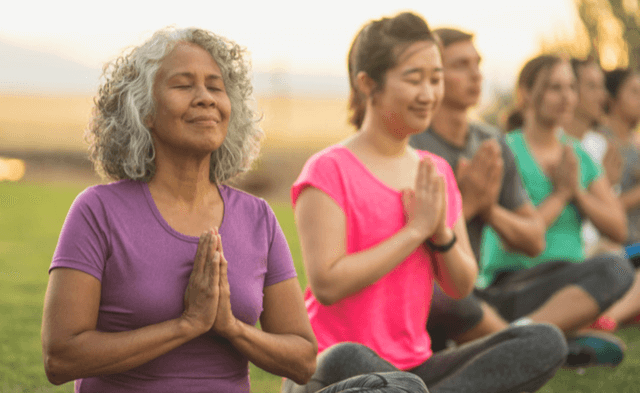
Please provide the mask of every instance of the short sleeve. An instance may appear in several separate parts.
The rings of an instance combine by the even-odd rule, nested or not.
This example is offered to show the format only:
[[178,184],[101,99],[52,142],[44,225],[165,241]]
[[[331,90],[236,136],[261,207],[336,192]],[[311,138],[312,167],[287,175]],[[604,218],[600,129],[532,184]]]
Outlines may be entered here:
[[335,150],[325,150],[315,154],[306,162],[299,176],[292,186],[291,191],[292,205],[295,207],[296,202],[301,192],[308,187],[314,187],[320,190],[329,196],[339,205],[341,209],[345,210],[345,196],[344,185],[342,181],[338,155],[334,154]]
[[581,146],[589,155],[594,161],[600,165],[602,165],[608,146],[608,142],[606,138],[601,134],[594,131],[588,131],[584,137],[581,142]]
[[101,281],[105,263],[108,257],[108,225],[104,207],[94,188],[89,188],[78,195],[71,207],[64,222],[49,271],[58,268],[70,268],[82,271],[95,277]]
[[499,204],[508,210],[513,211],[519,208],[530,200],[526,191],[523,185],[521,177],[517,169],[517,167],[513,153],[505,141],[503,137],[499,137],[499,141],[502,150],[503,166],[504,170],[503,175],[503,182],[499,200]]
[[297,276],[294,266],[291,253],[284,233],[271,207],[264,201],[266,211],[270,237],[268,254],[267,259],[267,272],[265,278],[264,286],[266,287]]
[[579,143],[574,143],[574,150],[578,157],[580,166],[581,174],[581,183],[584,188],[588,188],[591,183],[595,180],[602,175],[602,169],[600,165],[596,163],[586,151],[581,147]]

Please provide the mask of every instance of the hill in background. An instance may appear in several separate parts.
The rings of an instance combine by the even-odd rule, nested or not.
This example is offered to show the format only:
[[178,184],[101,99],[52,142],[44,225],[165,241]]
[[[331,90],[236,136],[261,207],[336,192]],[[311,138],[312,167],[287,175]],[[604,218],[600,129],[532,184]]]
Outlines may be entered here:
[[[0,94],[42,94],[53,95],[84,94],[93,95],[97,90],[102,69],[88,67],[70,60],[65,59],[54,54],[20,47],[0,41]],[[348,82],[345,76],[292,74],[285,71],[277,70],[273,72],[254,72],[253,76],[255,93],[259,96],[337,96],[344,97],[348,92]]]

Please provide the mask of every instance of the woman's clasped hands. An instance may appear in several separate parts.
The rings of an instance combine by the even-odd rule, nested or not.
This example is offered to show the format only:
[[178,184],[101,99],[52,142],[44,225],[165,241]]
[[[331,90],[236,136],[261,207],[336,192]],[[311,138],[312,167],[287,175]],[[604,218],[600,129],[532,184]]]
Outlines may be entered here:
[[402,199],[405,211],[407,225],[416,229],[424,239],[445,237],[444,235],[448,228],[446,225],[446,215],[447,205],[445,185],[443,177],[437,173],[435,163],[428,157],[424,157],[419,161],[415,186],[415,190],[408,189],[402,190]]
[[555,165],[551,167],[551,179],[555,191],[565,196],[569,200],[574,199],[580,190],[578,161],[572,147],[565,144],[560,161]]
[[201,334],[208,332],[227,338],[232,337],[235,333],[238,321],[232,314],[230,299],[230,288],[227,275],[228,264],[223,251],[221,237],[216,228],[203,233],[200,237],[193,268],[184,296],[184,310],[182,318]]

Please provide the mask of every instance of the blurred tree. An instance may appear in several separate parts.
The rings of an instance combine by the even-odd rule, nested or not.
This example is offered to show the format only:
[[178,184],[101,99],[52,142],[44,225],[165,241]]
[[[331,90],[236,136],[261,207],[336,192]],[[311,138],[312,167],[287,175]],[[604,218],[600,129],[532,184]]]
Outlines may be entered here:
[[589,54],[594,58],[600,61],[604,68],[608,69],[628,66],[636,69],[640,68],[640,0],[574,0],[582,24],[587,34],[586,38],[590,48]]

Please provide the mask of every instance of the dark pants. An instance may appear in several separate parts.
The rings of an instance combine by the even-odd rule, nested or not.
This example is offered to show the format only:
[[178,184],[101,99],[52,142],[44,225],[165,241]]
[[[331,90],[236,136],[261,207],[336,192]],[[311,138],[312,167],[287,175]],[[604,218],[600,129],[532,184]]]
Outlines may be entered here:
[[630,263],[626,258],[613,254],[603,254],[587,259],[579,264],[567,261],[554,261],[545,263],[529,269],[501,274],[492,285],[484,290],[477,292],[477,295],[497,309],[500,314],[508,321],[512,321],[527,315],[538,309],[557,292],[570,285],[579,286],[595,300],[599,307],[601,312],[605,310],[622,297],[630,288],[634,279],[634,271]]
[[445,294],[437,283],[434,283],[434,289],[426,328],[431,339],[431,347],[434,352],[438,352],[446,348],[446,341],[450,339],[455,340],[457,337],[473,328],[482,320],[484,313],[481,307],[481,300],[473,293],[462,299],[454,299]]
[[[422,364],[404,373],[366,347],[356,343],[346,343],[338,344],[324,351],[318,358],[317,369],[308,385],[300,386],[289,380],[285,380],[282,391],[286,393],[383,392],[424,392],[418,389],[416,377],[427,385],[431,393],[455,392],[460,393],[506,393],[533,392],[545,384],[565,361],[567,354],[566,343],[562,334],[556,327],[545,324],[510,327],[503,331],[456,348],[443,351],[435,354]],[[366,378],[375,378],[379,381],[387,375],[394,376],[393,383],[373,390],[360,390],[357,384]],[[357,390],[347,390],[355,386]],[[338,387],[335,383],[343,383]]]

